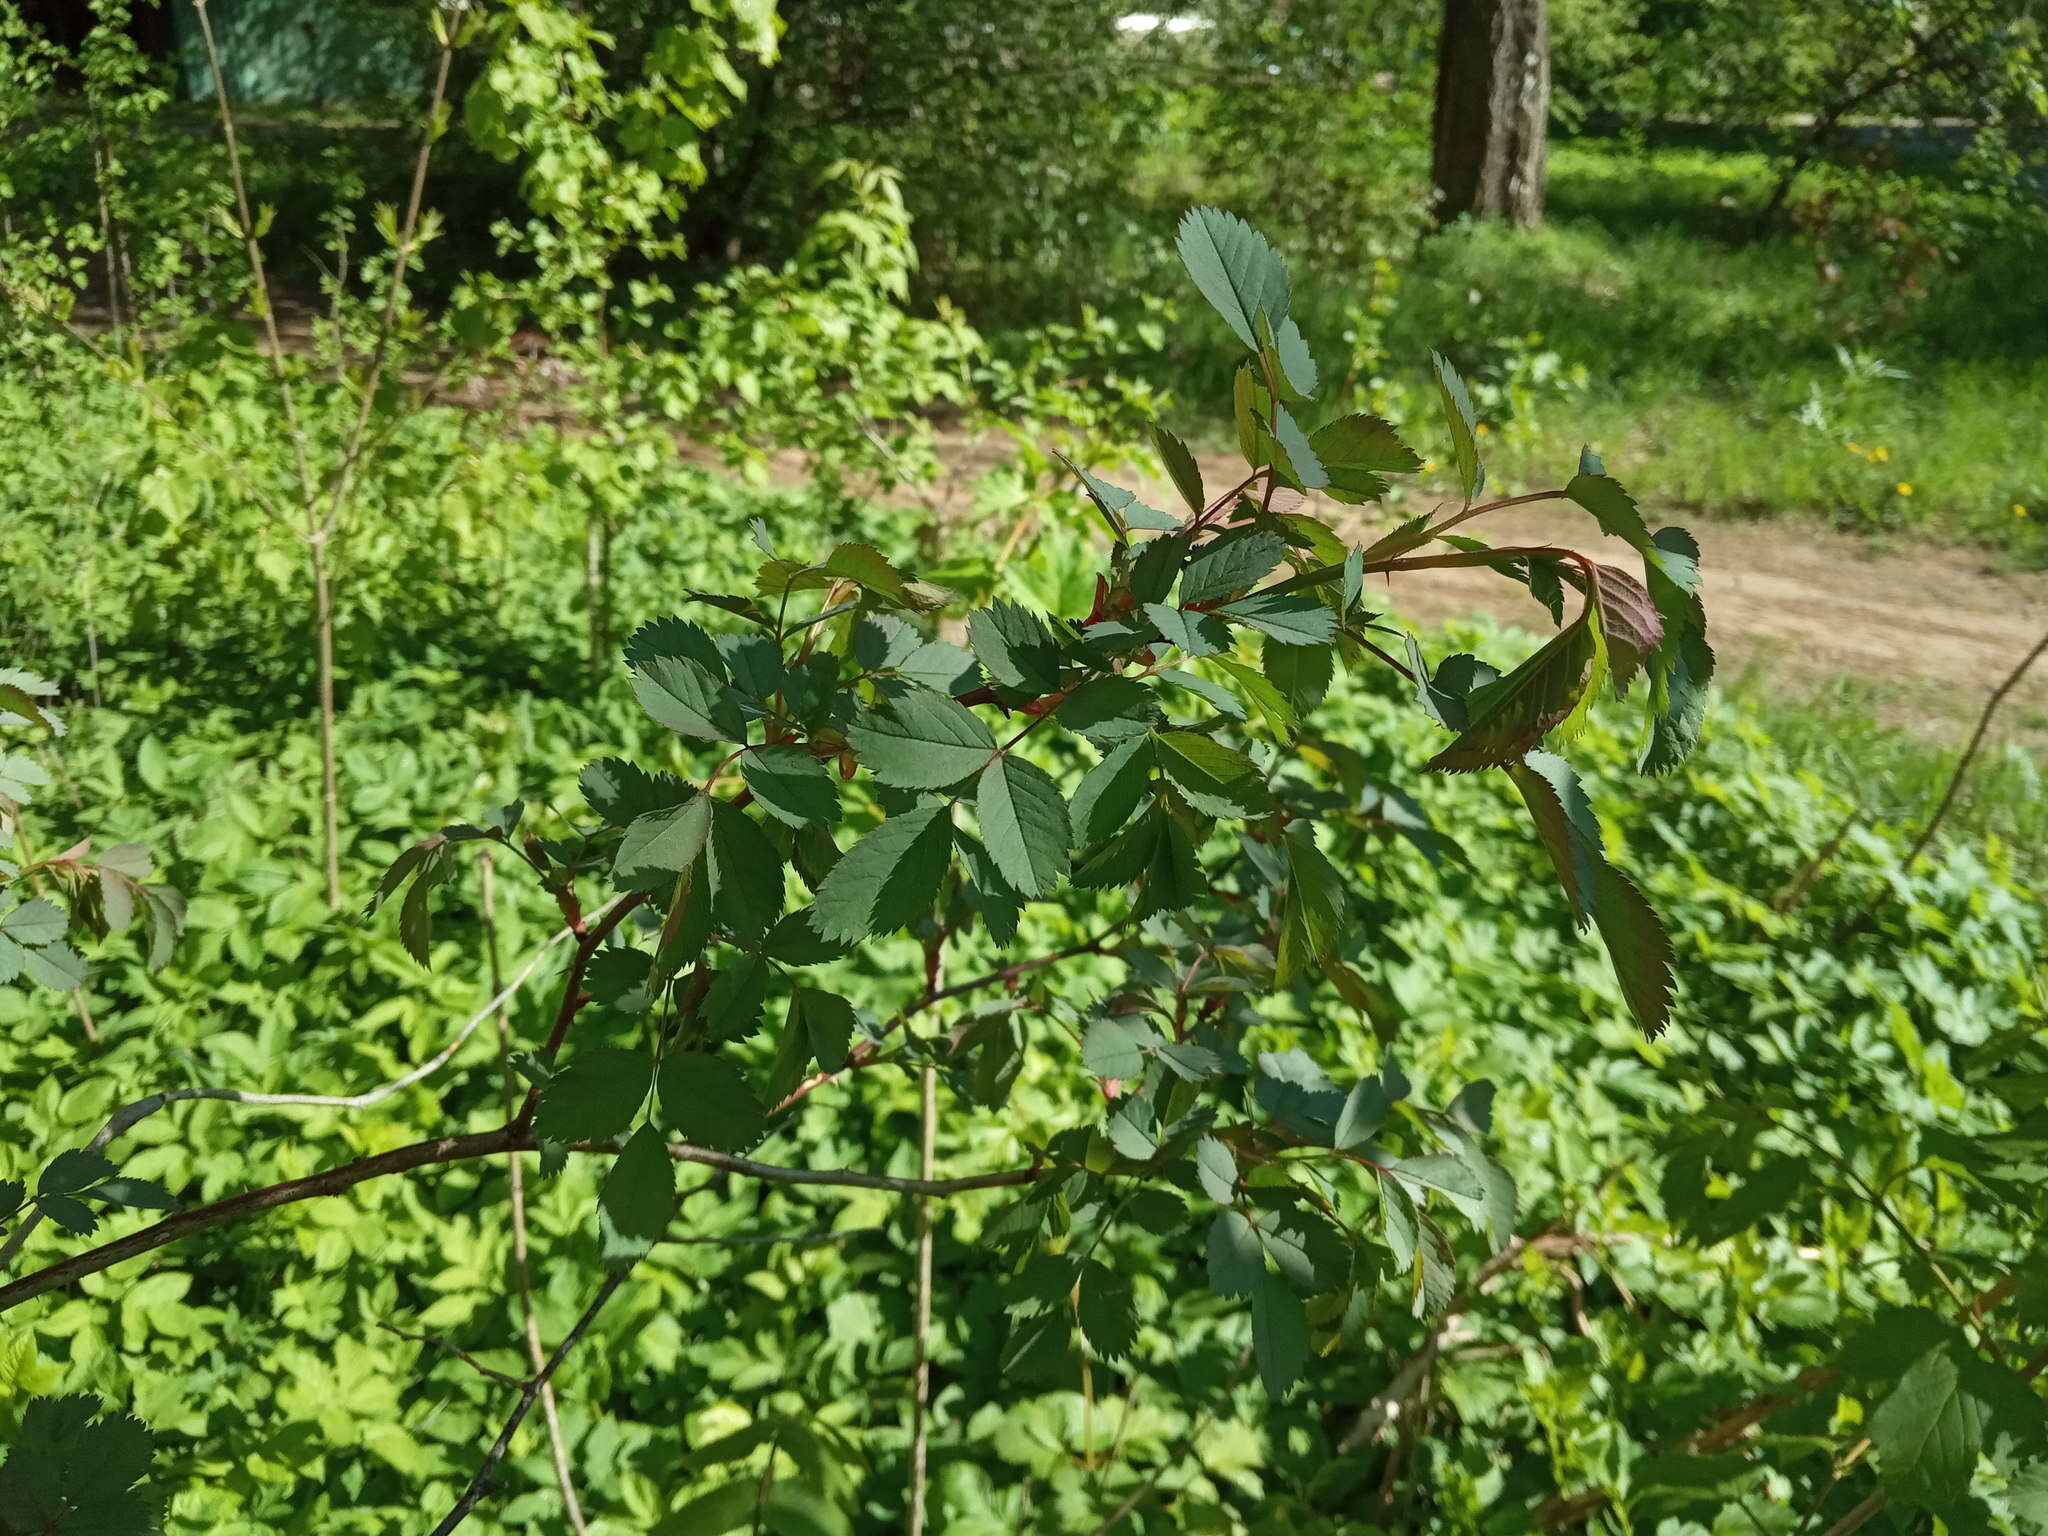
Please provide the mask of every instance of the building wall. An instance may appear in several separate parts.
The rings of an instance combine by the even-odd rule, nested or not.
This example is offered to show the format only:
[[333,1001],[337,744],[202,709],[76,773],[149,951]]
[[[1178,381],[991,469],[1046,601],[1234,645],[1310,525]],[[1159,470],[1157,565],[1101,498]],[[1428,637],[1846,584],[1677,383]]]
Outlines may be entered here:
[[[363,107],[422,95],[433,47],[426,8],[433,0],[209,0],[208,9],[229,97],[239,102],[302,107]],[[170,0],[175,60],[185,94],[196,99],[212,95],[212,81],[192,0]]]

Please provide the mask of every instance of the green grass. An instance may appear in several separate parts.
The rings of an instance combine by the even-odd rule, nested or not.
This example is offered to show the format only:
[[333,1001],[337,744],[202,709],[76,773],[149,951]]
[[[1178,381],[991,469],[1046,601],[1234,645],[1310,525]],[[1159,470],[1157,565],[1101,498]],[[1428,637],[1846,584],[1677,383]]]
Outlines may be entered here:
[[1837,282],[1821,281],[1813,244],[1795,235],[1737,243],[1766,164],[1761,156],[1690,149],[1634,155],[1610,145],[1563,145],[1556,156],[1551,225],[1531,235],[1494,228],[1458,230],[1425,246],[1389,328],[1397,355],[1417,353],[1432,337],[1482,366],[1503,348],[1488,333],[1533,334],[1582,385],[1538,389],[1533,421],[1503,434],[1503,470],[1547,480],[1582,439],[1598,442],[1634,487],[1663,499],[1752,516],[1807,511],[1862,530],[1928,531],[2002,547],[2021,563],[2048,564],[2048,459],[2011,450],[2028,423],[2048,415],[2048,327],[2024,273],[2038,256],[2017,242],[1992,243],[1929,279],[1924,299],[1901,298],[1881,252],[1841,253]]
[[[1369,359],[1348,407],[1376,409],[1409,423],[1426,454],[1443,446],[1423,368],[1430,348],[1444,350],[1469,377],[1490,433],[1493,480],[1516,489],[1554,483],[1589,440],[1639,494],[1737,516],[1813,515],[1854,530],[1928,535],[1982,545],[2013,566],[2048,567],[2048,456],[2029,450],[2048,411],[2048,314],[2037,301],[2041,247],[1957,190],[1927,176],[1891,180],[1886,196],[1911,213],[1903,238],[1928,237],[1944,252],[1916,293],[1902,292],[1889,245],[1833,242],[1824,249],[1796,229],[1753,239],[1754,210],[1768,193],[1772,164],[1762,152],[1689,144],[1637,150],[1610,140],[1572,140],[1553,147],[1548,224],[1535,232],[1467,225],[1429,238],[1393,264],[1391,304],[1374,333],[1358,336],[1358,274],[1295,270],[1296,311],[1327,372],[1347,374],[1347,343]],[[1198,320],[1166,364],[1178,398],[1196,407],[1228,398],[1228,378]]]
[[[1965,732],[1947,740],[1933,739],[1890,722],[1898,714],[1896,691],[1862,679],[1842,678],[1805,696],[1790,696],[1751,669],[1728,687],[1734,709],[1754,720],[1790,765],[1811,773],[1851,797],[1869,821],[1909,839],[1918,835],[1940,802],[1959,761]],[[2015,707],[1997,717],[1989,740],[1971,765],[1942,832],[1951,842],[2001,844],[2023,877],[2037,884],[2048,877],[2048,775],[2039,746],[2048,723],[2041,711]]]

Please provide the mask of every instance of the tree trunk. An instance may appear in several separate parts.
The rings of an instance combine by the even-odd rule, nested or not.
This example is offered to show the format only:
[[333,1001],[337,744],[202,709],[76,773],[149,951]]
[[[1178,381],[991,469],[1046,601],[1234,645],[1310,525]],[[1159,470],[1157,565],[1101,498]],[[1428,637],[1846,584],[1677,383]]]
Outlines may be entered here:
[[1505,218],[1518,226],[1533,227],[1541,223],[1546,175],[1546,139],[1550,89],[1548,0],[1444,0],[1434,123],[1433,178],[1437,193],[1437,219],[1444,224],[1462,215]]

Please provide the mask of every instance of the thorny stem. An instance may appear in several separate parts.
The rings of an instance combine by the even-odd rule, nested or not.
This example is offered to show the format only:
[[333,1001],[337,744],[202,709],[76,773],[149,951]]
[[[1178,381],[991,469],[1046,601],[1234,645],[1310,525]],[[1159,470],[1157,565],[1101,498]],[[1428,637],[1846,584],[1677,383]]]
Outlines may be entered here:
[[1520,505],[1570,499],[1564,489],[1551,489],[1502,499],[1468,508],[1443,523],[1425,530],[1430,537],[1436,537],[1462,524],[1485,514]]
[[[538,1149],[525,1127],[507,1125],[493,1130],[438,1138],[358,1160],[312,1175],[282,1182],[178,1212],[127,1235],[59,1261],[0,1288],[0,1313],[186,1236],[288,1204],[342,1192],[364,1182],[393,1173]],[[947,1196],[1034,1183],[1043,1173],[1037,1166],[948,1179],[896,1178],[847,1169],[807,1169],[768,1164],[687,1143],[669,1143],[667,1150],[673,1160],[706,1166],[722,1172],[782,1185],[872,1189],[894,1194]],[[578,1143],[571,1150],[615,1156],[617,1148]]]
[[[556,1018],[540,1054],[542,1061],[552,1064],[577,1014],[588,1000],[582,989],[582,982],[590,961],[612,931],[625,916],[647,899],[643,893],[636,893],[616,903],[597,923],[582,934],[565,980]],[[530,1125],[541,1090],[535,1085],[529,1089],[511,1125],[522,1133]]]

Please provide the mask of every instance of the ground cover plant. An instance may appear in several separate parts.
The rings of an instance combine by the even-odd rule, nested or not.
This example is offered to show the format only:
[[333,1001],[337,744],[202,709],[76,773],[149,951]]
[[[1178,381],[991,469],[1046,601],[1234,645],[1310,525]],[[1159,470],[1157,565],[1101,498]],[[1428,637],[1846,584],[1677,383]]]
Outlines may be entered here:
[[[1929,826],[1953,759],[1917,756],[1909,773],[1786,702],[1712,698],[1691,542],[1654,524],[1569,434],[1589,420],[1615,463],[1709,464],[1706,442],[1659,461],[1696,363],[1756,401],[1749,433],[1849,371],[1831,349],[1883,286],[1860,278],[1805,330],[1806,248],[1729,245],[1699,204],[1729,158],[1561,151],[1550,233],[1455,230],[1408,250],[1393,121],[1348,98],[1346,149],[1273,203],[1296,272],[1229,216],[1068,218],[1035,255],[954,248],[950,273],[1000,284],[1025,264],[1109,308],[991,340],[919,276],[926,169],[823,156],[773,241],[713,260],[701,242],[783,41],[763,9],[566,6],[445,7],[448,110],[384,163],[273,152],[327,141],[237,110],[243,183],[108,27],[82,73],[91,111],[11,117],[0,172],[36,191],[7,208],[0,499],[0,1086],[0,1530],[1124,1531],[2030,1531],[2045,1527],[2041,1177],[2048,981],[2029,765],[1981,761],[1955,814]],[[1328,130],[1329,93],[1232,93],[1207,80],[1166,107],[1236,146],[1233,198]],[[1230,47],[1341,86],[1403,16],[1315,6],[1231,18]],[[1539,632],[1411,629],[1402,597],[1448,565],[1496,574]],[[1856,474],[1891,474],[1868,433],[1924,364],[1887,339],[1854,373]],[[2025,464],[1996,448],[1915,464],[1915,504],[1968,502]],[[1032,111],[1099,77],[1094,56],[957,130],[1049,142]],[[1949,339],[2026,346],[2023,325],[1948,288]],[[1531,496],[1583,515],[1585,556],[1518,536]],[[1664,199],[1686,233],[1649,248],[1595,215]],[[352,461],[325,623],[308,553]],[[1370,221],[1297,229],[1340,184],[1383,198]],[[1099,106],[1105,147],[1153,130],[1139,89]],[[1163,421],[1238,448],[1241,471],[1195,462]],[[962,243],[1000,193],[977,186],[937,228]],[[1709,463],[1731,485],[1797,454]],[[1331,16],[1355,28],[1341,63],[1316,41]],[[1775,163],[1740,160],[1740,213]],[[0,22],[14,64],[56,62]],[[1851,431],[1830,392],[1814,442]],[[61,218],[67,184],[105,198]]]
[[[1357,1522],[1472,1530],[1507,1508],[1520,1520],[1798,1518],[2027,1517],[2039,1437],[2025,1117],[2038,1113],[2038,908],[2007,874],[1958,853],[1915,875],[1868,830],[1828,846],[1839,801],[1771,770],[1759,739],[1615,795],[1628,750],[1595,695],[1599,668],[1664,671],[1650,749],[1700,718],[1679,671],[1699,614],[1680,582],[1660,614],[1599,565],[1561,632],[1493,682],[1465,656],[1432,665],[1358,606],[1366,573],[1482,559],[1548,602],[1575,584],[1554,552],[1466,547],[1467,507],[1345,553],[1285,493],[1320,475],[1356,495],[1415,460],[1382,425],[1346,417],[1295,438],[1303,366],[1277,262],[1241,224],[1204,213],[1187,225],[1191,269],[1253,354],[1243,391],[1250,476],[1169,514],[1087,479],[1111,557],[1088,615],[974,608],[958,645],[930,627],[951,599],[857,543],[799,562],[764,522],[754,587],[642,628],[601,710],[478,694],[462,738],[483,756],[430,795],[474,805],[478,769],[540,797],[413,843],[418,783],[442,771],[400,740],[437,709],[433,688],[373,686],[354,711],[386,764],[353,801],[404,845],[381,892],[402,911],[352,932],[325,914],[294,787],[314,764],[229,771],[226,812],[169,832],[175,852],[236,873],[198,901],[167,992],[134,960],[120,986],[149,993],[99,1066],[72,1067],[61,1014],[14,1014],[38,1087],[19,1122],[109,1151],[23,1169],[12,1247],[44,1262],[8,1282],[12,1491],[47,1526],[145,1514],[150,1498],[98,1481],[113,1510],[77,1506],[82,1464],[146,1471],[143,1431],[74,1392],[97,1387],[155,1433],[171,1525],[347,1517],[371,1529],[445,1502],[448,1522],[575,1518],[620,1528],[830,1530],[898,1520],[915,1487],[936,1530]],[[1649,894],[1676,900],[1680,1024],[1666,1045],[1667,952],[1569,767],[1533,743],[1572,716],[1610,804],[1672,862]],[[127,782],[174,799],[239,757],[233,716],[165,744],[104,742],[92,765],[119,835],[143,832]],[[97,1249],[54,1240],[69,1183],[179,1208]],[[288,1204],[187,1266],[114,1281],[107,1266],[283,1198]],[[1453,461],[1484,475],[1457,376],[1439,364]],[[282,1352],[226,1401],[191,1391],[248,1349]],[[564,1393],[551,1436],[506,1434],[558,1376],[608,1405]],[[1590,464],[1562,491],[1632,533],[1613,485]],[[576,772],[561,754],[596,724],[630,752]],[[1607,937],[1615,968],[1573,957],[1573,909]],[[529,1361],[502,1334],[522,1314],[552,1343]],[[486,1023],[501,1031],[496,1063],[451,1058]],[[1419,785],[1430,759],[1509,770]],[[507,1207],[489,1167],[536,1157]],[[1555,859],[1556,896],[1529,901],[1535,859]],[[463,854],[492,854],[493,884],[474,887]],[[190,1100],[151,1097],[180,1060]],[[445,1164],[431,1185],[373,1173]],[[284,1334],[244,1334],[253,1301]],[[260,1403],[299,1427],[251,1430]],[[1846,1091],[1885,1064],[1887,1095]]]

